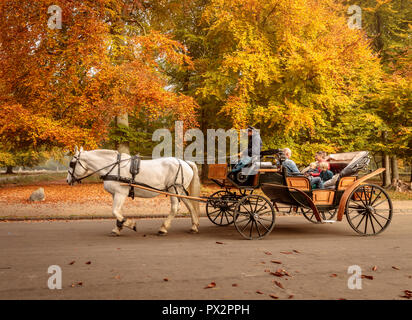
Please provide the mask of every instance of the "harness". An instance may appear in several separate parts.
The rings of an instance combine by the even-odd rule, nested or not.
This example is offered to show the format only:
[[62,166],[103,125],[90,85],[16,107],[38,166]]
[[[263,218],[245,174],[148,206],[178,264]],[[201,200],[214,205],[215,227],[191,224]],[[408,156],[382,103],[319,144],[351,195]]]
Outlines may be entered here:
[[[173,187],[177,195],[178,193],[177,187],[181,187],[187,196],[189,194],[184,185],[184,179],[182,165],[180,159],[177,159],[179,165],[173,184],[172,184],[164,189],[159,189],[146,184],[140,182],[136,182],[135,179],[138,174],[140,170],[140,165],[141,159],[139,155],[132,156],[131,158],[125,159],[121,159],[121,155],[119,152],[117,155],[117,161],[111,164],[93,172],[83,177],[79,178],[75,178],[75,170],[78,163],[83,169],[87,170],[80,161],[80,152],[79,155],[74,157],[75,161],[71,161],[69,165],[73,170],[69,173],[72,179],[72,184],[76,183],[76,182],[80,184],[82,180],[86,178],[107,168],[111,168],[108,172],[100,177],[103,181],[114,181],[121,182],[129,184],[130,188],[128,197],[135,198],[134,187],[130,185],[133,184],[143,186],[158,191],[167,191]],[[120,164],[125,161],[130,161],[130,168],[131,178],[120,176],[120,171],[121,168]],[[117,166],[117,175],[111,174]],[[181,178],[181,183],[177,183],[180,172]]]

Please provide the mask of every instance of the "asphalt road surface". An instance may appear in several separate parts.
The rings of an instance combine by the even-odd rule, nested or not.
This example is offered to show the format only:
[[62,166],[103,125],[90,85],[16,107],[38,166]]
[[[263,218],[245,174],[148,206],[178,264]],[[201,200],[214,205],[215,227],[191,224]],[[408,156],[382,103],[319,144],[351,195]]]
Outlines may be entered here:
[[[403,291],[412,289],[412,214],[400,214],[394,216],[392,223],[386,231],[376,237],[360,237],[352,230],[346,220],[336,224],[315,225],[308,222],[302,217],[278,217],[276,226],[272,233],[263,240],[253,241],[243,240],[233,226],[223,227],[214,226],[205,218],[201,218],[200,234],[189,234],[190,219],[185,218],[175,219],[167,236],[161,237],[156,235],[162,219],[143,219],[137,221],[138,231],[124,230],[121,237],[108,236],[115,220],[24,222],[0,222],[0,299],[272,299],[271,294],[281,299],[402,299]],[[52,265],[60,266],[62,273],[62,289],[48,289],[48,268]],[[362,270],[361,289],[348,289],[348,267],[358,265]]]

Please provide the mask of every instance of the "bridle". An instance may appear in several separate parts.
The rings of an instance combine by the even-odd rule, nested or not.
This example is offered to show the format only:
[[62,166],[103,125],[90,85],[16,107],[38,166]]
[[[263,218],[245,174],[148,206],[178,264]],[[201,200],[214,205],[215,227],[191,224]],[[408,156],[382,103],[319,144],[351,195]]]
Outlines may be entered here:
[[73,160],[69,163],[69,167],[73,169],[68,171],[71,177],[71,180],[70,185],[74,185],[76,182],[81,185],[81,181],[104,169],[111,167],[111,168],[108,172],[104,177],[109,175],[112,170],[118,165],[119,165],[119,171],[120,169],[120,164],[121,162],[130,161],[130,159],[125,159],[121,160],[118,158],[117,162],[112,163],[89,174],[80,178],[75,177],[75,172],[77,164],[79,164],[83,169],[88,170],[81,162],[80,156],[81,152],[78,152],[80,153],[72,158],[76,160],[74,162]]
[[80,184],[82,180],[92,175],[94,172],[91,174],[81,178],[76,178],[75,173],[76,167],[78,163],[83,169],[88,170],[80,161],[80,151],[77,157],[76,155],[72,158],[76,160],[74,161],[70,161],[69,166],[71,169],[72,167],[72,171],[69,170],[69,173],[71,177],[71,180],[70,185],[74,185],[76,182]]

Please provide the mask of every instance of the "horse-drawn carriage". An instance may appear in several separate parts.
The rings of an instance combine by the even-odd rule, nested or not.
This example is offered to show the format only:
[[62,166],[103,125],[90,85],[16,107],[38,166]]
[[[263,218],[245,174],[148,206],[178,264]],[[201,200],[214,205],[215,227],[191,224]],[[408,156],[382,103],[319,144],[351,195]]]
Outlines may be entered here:
[[[270,233],[275,225],[275,213],[301,213],[312,223],[330,223],[342,220],[345,214],[351,227],[358,233],[362,235],[375,235],[386,229],[392,218],[392,202],[384,189],[377,185],[364,183],[370,178],[381,173],[385,169],[379,169],[362,177],[358,177],[358,172],[366,168],[370,160],[367,151],[336,154],[330,155],[328,159],[331,169],[334,174],[333,178],[325,183],[325,188],[319,189],[313,189],[309,179],[303,174],[288,174],[282,164],[284,158],[281,150],[274,150],[262,154],[262,159],[271,157],[272,161],[255,162],[251,170],[255,170],[254,174],[245,175],[241,172],[233,173],[227,164],[210,164],[208,177],[223,189],[209,196],[206,206],[206,213],[210,220],[215,224],[222,226],[229,225],[233,223],[240,234],[247,239],[261,239]],[[260,188],[264,195],[253,192]]]
[[357,173],[368,166],[369,162],[368,152],[345,153],[329,155],[330,168],[335,174],[331,180],[327,181],[322,189],[313,189],[309,179],[303,174],[289,175],[282,165],[285,158],[282,151],[277,149],[261,153],[260,162],[254,162],[244,170],[239,171],[233,170],[226,164],[209,164],[209,178],[223,189],[207,197],[199,197],[200,186],[196,163],[175,158],[164,158],[140,161],[139,157],[132,157],[109,150],[100,150],[86,151],[80,150],[75,152],[70,164],[67,179],[68,184],[78,183],[94,174],[99,174],[104,181],[105,190],[113,194],[113,214],[116,218],[116,227],[111,232],[118,236],[124,225],[136,231],[135,222],[122,216],[120,210],[127,196],[149,198],[162,194],[169,195],[171,200],[171,212],[158,232],[164,235],[177,211],[177,198],[182,199],[192,216],[192,232],[198,232],[198,201],[206,202],[206,214],[212,222],[221,226],[233,224],[241,235],[248,239],[261,239],[270,233],[275,225],[275,214],[280,212],[301,213],[312,223],[323,223],[341,221],[345,214],[351,227],[361,235],[375,235],[386,229],[392,218],[392,204],[388,195],[380,186],[365,183],[368,179],[381,173],[385,169],[379,169],[360,178]]

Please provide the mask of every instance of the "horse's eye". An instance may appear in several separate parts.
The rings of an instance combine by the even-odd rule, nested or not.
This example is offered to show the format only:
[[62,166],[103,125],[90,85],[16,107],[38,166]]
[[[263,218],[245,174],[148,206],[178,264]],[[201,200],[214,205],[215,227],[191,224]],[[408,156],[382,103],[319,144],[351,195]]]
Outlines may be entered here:
[[74,169],[75,165],[75,162],[73,161],[72,160],[69,164],[70,168]]

